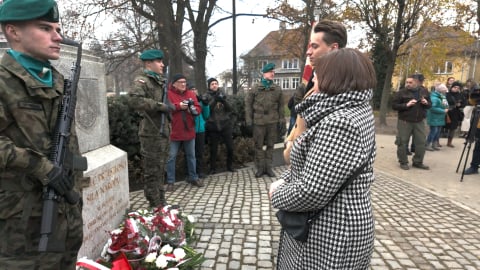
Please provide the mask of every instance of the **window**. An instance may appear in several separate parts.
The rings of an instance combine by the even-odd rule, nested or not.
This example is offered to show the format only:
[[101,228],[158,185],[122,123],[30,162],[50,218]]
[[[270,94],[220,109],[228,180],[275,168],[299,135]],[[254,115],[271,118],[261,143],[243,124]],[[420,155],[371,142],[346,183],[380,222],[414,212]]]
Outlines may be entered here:
[[275,84],[280,85],[282,85],[280,83],[280,79],[276,78],[273,79],[275,80],[273,80]]
[[282,81],[282,89],[290,89],[290,78],[283,78]]
[[259,70],[263,69],[263,68],[267,63],[268,65],[268,61],[264,60],[259,60],[258,63]]
[[295,89],[299,86],[300,82],[300,78],[296,77],[294,78],[292,78],[292,89]]
[[285,69],[298,69],[299,67],[299,61],[296,57],[295,59],[286,59],[282,60],[282,68]]
[[434,67],[433,72],[436,74],[449,74],[453,73],[453,63],[450,61],[444,61],[446,62],[442,65],[444,66],[440,65]]

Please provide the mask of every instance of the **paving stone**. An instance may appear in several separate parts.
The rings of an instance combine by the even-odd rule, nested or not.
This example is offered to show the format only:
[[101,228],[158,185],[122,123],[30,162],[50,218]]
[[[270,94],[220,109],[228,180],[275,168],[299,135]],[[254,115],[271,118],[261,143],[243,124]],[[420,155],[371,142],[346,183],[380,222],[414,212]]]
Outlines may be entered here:
[[[449,269],[480,269],[480,216],[476,213],[464,208],[449,200],[388,174],[376,172],[376,178],[371,190],[376,235],[370,270],[412,269],[426,270]],[[205,179],[205,187],[200,189],[184,183],[176,183],[177,191],[167,194],[169,202],[179,205],[184,213],[191,214],[196,218],[196,230],[198,234],[198,242],[192,246],[207,258],[200,268],[205,270],[224,269],[255,269],[259,270],[274,269],[277,257],[280,227],[275,216],[276,210],[272,208],[267,193],[268,187],[274,179],[254,178],[252,167],[241,169],[232,174],[221,173]],[[143,196],[143,191],[130,192],[131,210],[148,208],[148,204]],[[274,172],[279,176],[286,167],[276,167]]]

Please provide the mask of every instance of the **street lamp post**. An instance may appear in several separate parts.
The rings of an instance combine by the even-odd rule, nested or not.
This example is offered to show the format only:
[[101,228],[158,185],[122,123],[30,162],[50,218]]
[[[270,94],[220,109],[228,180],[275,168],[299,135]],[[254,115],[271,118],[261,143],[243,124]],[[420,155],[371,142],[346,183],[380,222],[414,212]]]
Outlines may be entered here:
[[232,91],[235,96],[237,93],[237,65],[236,61],[237,57],[236,50],[236,0],[232,0],[232,22],[233,30],[232,28],[233,42],[233,54],[232,81]]

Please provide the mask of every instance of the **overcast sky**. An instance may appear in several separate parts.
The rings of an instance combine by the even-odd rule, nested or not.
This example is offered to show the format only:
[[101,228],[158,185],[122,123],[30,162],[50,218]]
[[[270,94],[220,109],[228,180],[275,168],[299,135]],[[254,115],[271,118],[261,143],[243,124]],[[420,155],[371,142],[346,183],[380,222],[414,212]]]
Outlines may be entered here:
[[[233,62],[233,55],[232,20],[225,20],[214,26],[210,31],[214,34],[208,38],[208,44],[211,53],[207,55],[207,77],[215,76],[228,69],[232,70]],[[279,30],[279,21],[273,20],[260,17],[240,16],[236,20],[237,59],[243,54],[245,54],[257,44],[271,31]],[[260,1],[236,0],[236,13],[245,13],[264,14],[268,6],[273,4],[273,1]],[[220,5],[224,10],[232,12],[232,1],[222,0]],[[229,14],[215,14],[211,21],[213,23],[219,18],[227,16]]]

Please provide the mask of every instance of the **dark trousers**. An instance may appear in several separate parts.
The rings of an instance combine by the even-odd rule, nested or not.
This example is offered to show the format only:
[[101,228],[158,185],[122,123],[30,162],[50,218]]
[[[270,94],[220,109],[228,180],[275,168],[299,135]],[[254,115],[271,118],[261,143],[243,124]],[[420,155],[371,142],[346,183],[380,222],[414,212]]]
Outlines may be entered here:
[[472,155],[471,166],[471,167],[476,168],[478,168],[480,165],[480,129],[477,129],[476,131],[475,144]]
[[227,125],[227,126],[220,130],[208,130],[208,140],[210,151],[210,169],[216,169],[216,164],[218,148],[218,144],[222,139],[227,149],[227,168],[233,168],[233,138],[232,133],[233,129],[231,125]]
[[196,133],[195,144],[195,151],[196,165],[196,169],[197,175],[203,175],[205,166],[203,156],[204,156],[205,140],[205,132],[198,132],[200,133]]

